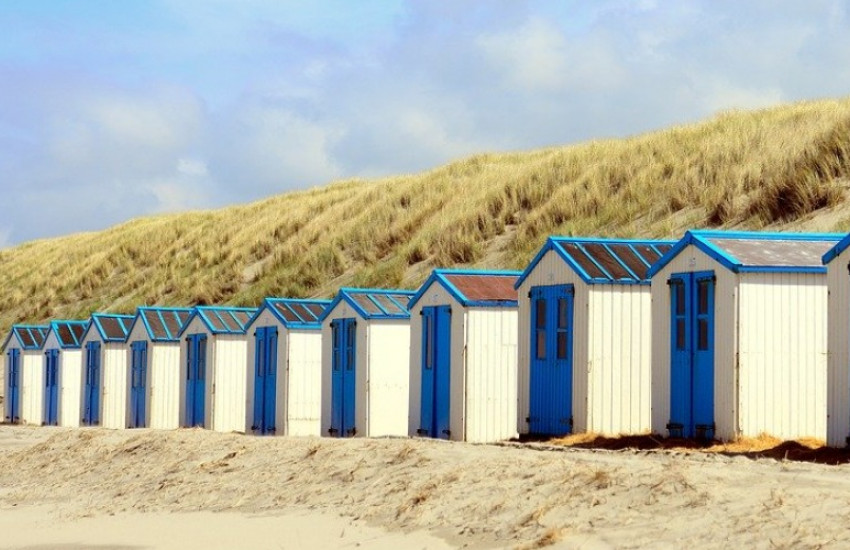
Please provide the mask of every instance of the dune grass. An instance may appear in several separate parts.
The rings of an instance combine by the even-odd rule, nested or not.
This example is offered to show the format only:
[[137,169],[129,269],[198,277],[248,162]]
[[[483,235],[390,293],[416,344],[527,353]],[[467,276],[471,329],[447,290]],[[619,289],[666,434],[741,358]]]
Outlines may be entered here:
[[675,237],[691,226],[847,230],[850,224],[845,197],[850,168],[850,99],[796,104],[757,112],[729,112],[701,123],[619,140],[610,140],[522,153],[477,155],[424,173],[369,181],[351,180],[220,210],[143,218],[100,232],[33,242],[0,251],[0,331],[17,322],[42,322],[51,318],[84,318],[94,311],[130,312],[144,304],[186,305],[218,303],[255,306],[267,295],[301,297],[330,295],[341,285],[416,287],[434,266],[523,267],[548,234]]

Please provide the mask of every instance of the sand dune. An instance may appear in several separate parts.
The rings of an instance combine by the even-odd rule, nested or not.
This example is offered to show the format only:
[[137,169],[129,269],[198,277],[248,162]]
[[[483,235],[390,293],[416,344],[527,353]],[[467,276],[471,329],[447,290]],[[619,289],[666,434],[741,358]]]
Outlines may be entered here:
[[[115,521],[129,538],[110,538],[108,544],[164,548],[169,546],[143,535],[167,530],[167,514],[184,513],[186,524],[227,533],[244,530],[244,547],[314,548],[361,547],[538,547],[548,545],[563,548],[842,548],[850,545],[850,466],[829,466],[689,453],[534,449],[528,446],[489,446],[402,439],[356,440],[258,438],[188,429],[174,432],[43,429],[2,427],[0,431],[0,524],[5,534],[20,526],[61,524],[71,533],[82,525],[102,525],[104,537]],[[4,539],[14,545],[76,544],[72,536],[33,530],[30,538]],[[329,539],[298,542],[292,534],[299,525],[334,535]],[[338,536],[347,525],[351,535]],[[230,547],[224,537],[218,547]]]

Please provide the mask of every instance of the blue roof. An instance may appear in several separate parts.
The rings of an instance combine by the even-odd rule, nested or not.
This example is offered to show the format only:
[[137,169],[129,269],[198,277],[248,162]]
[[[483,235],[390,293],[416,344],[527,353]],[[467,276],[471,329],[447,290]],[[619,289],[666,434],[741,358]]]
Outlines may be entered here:
[[424,296],[430,286],[435,283],[440,284],[456,300],[465,307],[516,307],[518,303],[516,290],[513,286],[522,272],[516,271],[454,269],[435,269],[409,302],[408,309],[413,309],[414,305]]
[[330,313],[340,302],[345,301],[364,319],[409,319],[410,315],[408,307],[408,302],[415,292],[406,290],[384,289],[341,288],[334,299],[327,307],[319,319],[320,323],[324,321]]
[[31,325],[20,324],[13,325],[9,333],[2,346],[4,350],[13,336],[17,340],[21,348],[25,350],[38,350],[42,348],[45,340],[49,331],[49,326],[45,325]]
[[96,329],[102,341],[109,343],[122,343],[126,341],[128,335],[133,322],[134,316],[130,315],[107,314],[101,313],[94,313],[91,317],[91,321],[80,341],[85,339],[89,331]]
[[264,301],[262,306],[248,324],[252,325],[264,310],[268,310],[287,328],[305,328],[317,329],[321,328],[320,318],[331,301],[329,300],[281,298],[268,297]]
[[153,342],[179,342],[179,336],[183,328],[193,313],[193,308],[146,306],[138,308],[136,317],[130,330],[131,333],[136,322],[142,322],[149,339]]
[[823,258],[826,253],[842,240],[843,234],[822,233],[782,233],[700,230],[689,230],[683,238],[650,269],[650,276],[654,276],[686,247],[693,245],[726,268],[735,273],[764,272],[824,273],[826,269],[823,265]]
[[552,236],[546,242],[523,272],[514,287],[519,288],[548,251],[554,251],[586,284],[632,284],[649,285],[649,268],[672,248],[676,241],[662,240],[566,237]]
[[181,336],[195,317],[198,317],[212,334],[231,334],[240,335],[245,334],[249,323],[258,310],[258,308],[251,308],[220,306],[196,306],[181,330]]
[[55,334],[58,342],[61,349],[79,349],[84,335],[89,325],[89,321],[61,320],[56,320],[51,322],[49,331]]
[[847,234],[832,248],[825,254],[822,257],[822,263],[827,264],[849,247],[850,247],[850,234]]

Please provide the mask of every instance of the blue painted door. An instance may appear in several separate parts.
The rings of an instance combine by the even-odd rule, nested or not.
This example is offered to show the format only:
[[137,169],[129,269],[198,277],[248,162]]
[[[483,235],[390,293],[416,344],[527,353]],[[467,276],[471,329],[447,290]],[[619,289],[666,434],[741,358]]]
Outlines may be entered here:
[[451,437],[450,424],[451,316],[451,308],[447,306],[423,307],[422,314],[421,406],[419,435],[447,439]]
[[7,354],[7,395],[5,421],[12,423],[17,423],[20,419],[20,349],[11,349]]
[[44,425],[58,425],[58,419],[59,415],[58,406],[58,386],[59,350],[53,349],[45,352],[45,384],[44,407]]
[[534,286],[529,293],[531,309],[530,322],[530,375],[529,432],[536,435],[557,436],[572,432],[573,329],[574,289],[572,285]]
[[194,334],[187,337],[187,367],[186,390],[186,426],[191,427],[203,427],[205,422],[206,369],[207,345],[207,336],[203,334]]
[[356,434],[355,408],[356,368],[356,321],[353,317],[335,320],[331,323],[332,333],[332,388],[331,411],[331,425],[328,431],[330,435],[338,437],[349,437]]
[[100,342],[89,342],[86,347],[86,360],[84,393],[83,398],[83,424],[91,426],[98,425],[100,421],[100,407],[101,353],[101,346]]
[[277,327],[259,327],[255,333],[255,372],[253,421],[252,430],[259,434],[274,434],[276,430],[275,420],[276,410],[277,364],[278,332]]
[[132,359],[131,364],[130,415],[128,422],[128,428],[141,428],[146,427],[146,388],[148,361],[147,360],[147,341],[138,341],[131,344]]
[[714,438],[714,323],[715,279],[713,272],[675,273],[669,280],[671,303],[671,355],[670,418],[667,428],[671,436],[705,438]]

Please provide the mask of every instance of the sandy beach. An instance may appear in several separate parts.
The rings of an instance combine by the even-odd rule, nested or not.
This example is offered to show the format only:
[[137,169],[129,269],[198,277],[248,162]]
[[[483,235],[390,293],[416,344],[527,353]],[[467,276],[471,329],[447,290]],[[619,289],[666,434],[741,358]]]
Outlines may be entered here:
[[312,438],[261,438],[188,429],[170,432],[14,427],[0,426],[0,548],[59,549],[94,548],[518,548],[844,548],[850,545],[850,467],[677,451],[619,451],[558,449],[543,445],[477,445],[405,439],[335,440]]

